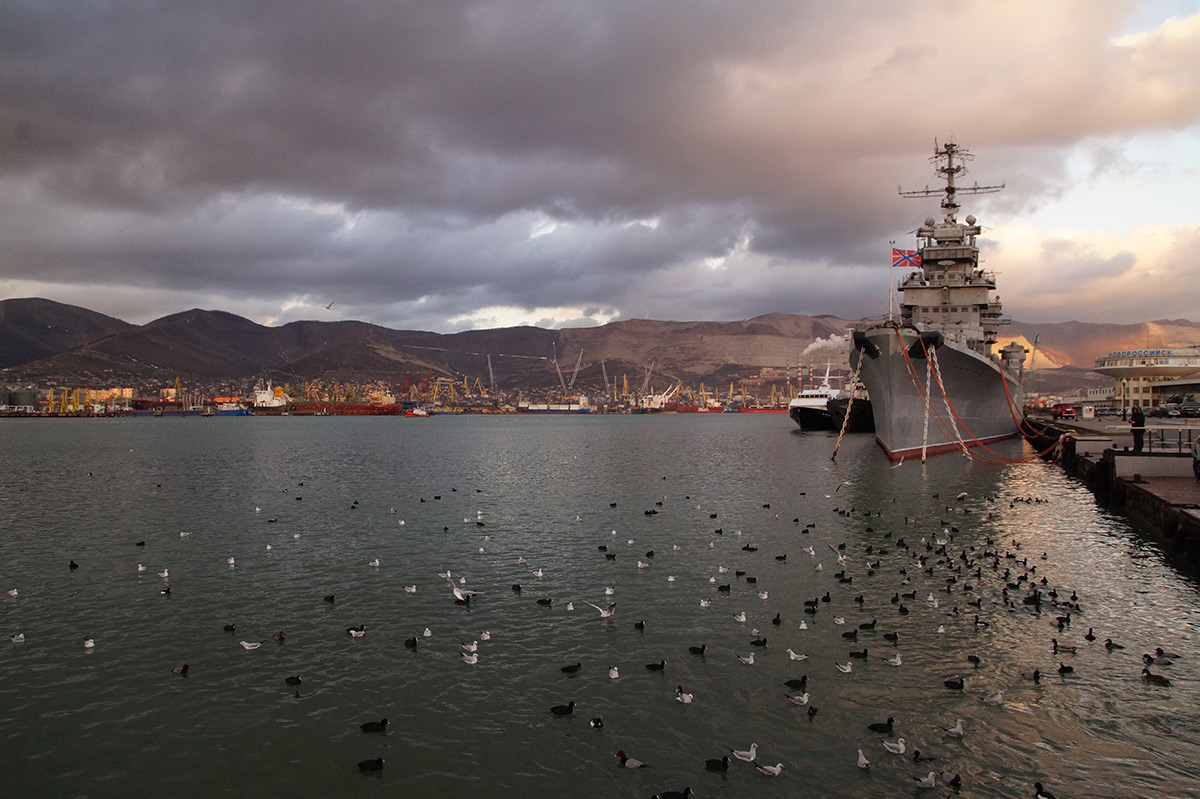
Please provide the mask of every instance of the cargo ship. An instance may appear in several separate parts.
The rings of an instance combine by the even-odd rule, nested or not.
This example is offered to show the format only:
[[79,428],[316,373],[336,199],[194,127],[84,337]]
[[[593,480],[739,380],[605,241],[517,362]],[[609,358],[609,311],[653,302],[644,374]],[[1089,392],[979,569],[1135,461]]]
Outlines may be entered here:
[[521,414],[588,414],[593,411],[586,396],[581,395],[572,402],[556,403],[533,403],[522,400],[516,405],[516,413]]
[[1003,323],[1000,299],[994,297],[995,274],[980,268],[977,238],[983,231],[972,214],[959,222],[957,195],[999,192],[1004,185],[960,188],[956,185],[972,155],[951,141],[936,147],[932,162],[945,187],[899,193],[908,199],[941,195],[942,221],[930,217],[915,231],[920,244],[915,251],[892,249],[892,267],[915,267],[898,285],[901,296],[899,318],[853,331],[850,361],[870,395],[877,442],[891,460],[969,449],[1016,436],[1021,418],[1020,397],[1025,349],[1014,342],[1001,349],[999,357],[991,352]]

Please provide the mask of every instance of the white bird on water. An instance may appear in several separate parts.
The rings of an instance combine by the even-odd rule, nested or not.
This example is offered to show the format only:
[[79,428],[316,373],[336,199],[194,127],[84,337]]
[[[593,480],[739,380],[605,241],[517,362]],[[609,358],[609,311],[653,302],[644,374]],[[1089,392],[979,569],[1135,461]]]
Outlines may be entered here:
[[25,641],[25,637],[23,633],[18,633],[10,637],[10,641],[14,644],[22,643]]
[[249,651],[257,649],[262,646],[261,642],[249,642],[244,640],[239,642],[243,649]]
[[1003,691],[1000,691],[992,695],[986,697],[982,700],[987,704],[995,706],[1000,706],[1003,702]]
[[762,773],[769,776],[778,776],[781,772],[783,767],[783,763],[779,763],[774,766],[762,765],[757,766],[758,770]]
[[474,640],[469,644],[461,644],[462,651],[469,653],[473,653],[477,651],[478,647],[478,641]]
[[[84,649],[91,649],[95,647],[94,640],[89,637],[84,639],[83,644]],[[23,641],[23,634],[22,639]]]
[[612,666],[608,671],[608,675],[611,679],[615,680],[619,678],[619,671],[617,666]]
[[590,602],[585,601],[585,603],[591,606],[599,612],[601,618],[611,618],[615,612],[615,603],[610,603],[607,608],[602,608]]
[[897,653],[891,658],[887,659],[887,664],[894,666],[901,666],[902,664],[901,653]]
[[789,701],[796,705],[800,706],[807,705],[810,699],[810,694],[806,692],[800,695],[793,695],[788,697]]
[[954,737],[962,737],[964,734],[963,720],[959,718],[954,726],[946,729],[946,733]]
[[227,559],[227,564],[231,567],[235,565],[235,560],[232,556]]
[[930,771],[927,776],[923,778],[916,777],[912,778],[916,781],[917,787],[922,788],[931,788],[936,787],[936,772]]
[[806,622],[802,620],[801,621],[798,627],[799,630],[807,630],[808,626]]
[[426,627],[423,632],[423,637],[430,638],[433,634],[430,628]]
[[746,622],[746,615],[744,611],[734,616],[734,620],[742,623]]
[[474,653],[462,652],[461,655],[464,663],[470,665],[475,665],[478,661],[478,654]]
[[407,593],[416,593],[417,587],[415,584],[411,586],[405,586],[403,590]]
[[807,659],[808,656],[805,654],[798,654],[794,652],[790,647],[786,650],[790,659],[794,661],[801,661]]
[[749,665],[754,665],[754,653],[752,652],[747,656],[741,656],[739,653],[737,656],[740,661],[744,664]]
[[758,747],[757,743],[751,743],[749,750],[744,751],[738,750],[730,750],[735,757],[737,759],[744,762],[753,762],[756,757]]
[[844,666],[840,664],[835,663],[836,668],[843,673],[849,673],[853,670],[852,666],[852,662],[848,661]]
[[898,738],[896,742],[890,742],[885,740],[881,742],[884,748],[891,753],[901,755],[905,754],[906,748],[904,738]]
[[[143,564],[139,563],[137,566],[137,572],[143,572],[147,569]],[[16,596],[15,589],[14,589],[9,592],[10,596]]]
[[864,769],[869,768],[870,762],[865,755],[861,747],[858,751],[858,757],[857,764],[859,768]]
[[169,575],[168,569],[164,568],[161,572],[157,573],[160,578],[167,578]]
[[378,567],[379,565],[379,560],[380,559],[376,558],[366,564],[369,566],[374,567]]
[[615,587],[605,587],[605,595],[610,596],[614,595],[615,591]]
[[684,692],[681,686],[677,687],[676,698],[680,703],[689,704],[693,702],[693,694]]
[[705,608],[709,607],[712,601],[705,599],[700,599],[700,607]]
[[479,636],[479,640],[491,640],[490,631],[481,631]]

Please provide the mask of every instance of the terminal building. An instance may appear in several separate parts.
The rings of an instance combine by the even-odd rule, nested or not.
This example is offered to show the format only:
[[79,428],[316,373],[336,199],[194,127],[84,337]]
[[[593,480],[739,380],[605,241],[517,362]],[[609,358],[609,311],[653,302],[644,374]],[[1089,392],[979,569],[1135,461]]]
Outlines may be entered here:
[[1156,407],[1176,396],[1195,396],[1200,389],[1200,347],[1169,348],[1114,351],[1097,358],[1093,371],[1114,378],[1114,403],[1125,415],[1131,407],[1139,406],[1145,409]]

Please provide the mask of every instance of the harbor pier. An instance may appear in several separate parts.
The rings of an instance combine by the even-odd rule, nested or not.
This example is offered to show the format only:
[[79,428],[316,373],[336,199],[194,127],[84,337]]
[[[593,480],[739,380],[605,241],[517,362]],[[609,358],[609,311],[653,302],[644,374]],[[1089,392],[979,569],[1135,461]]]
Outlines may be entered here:
[[1065,422],[1033,418],[1031,422],[1051,435],[1069,434],[1062,445],[1061,462],[1065,470],[1082,481],[1109,506],[1136,519],[1155,530],[1170,550],[1183,556],[1189,563],[1200,564],[1200,485],[1193,476],[1190,445],[1200,434],[1200,425],[1172,424],[1148,425],[1145,449],[1139,453],[1134,453],[1128,424],[1113,420],[1085,420]]

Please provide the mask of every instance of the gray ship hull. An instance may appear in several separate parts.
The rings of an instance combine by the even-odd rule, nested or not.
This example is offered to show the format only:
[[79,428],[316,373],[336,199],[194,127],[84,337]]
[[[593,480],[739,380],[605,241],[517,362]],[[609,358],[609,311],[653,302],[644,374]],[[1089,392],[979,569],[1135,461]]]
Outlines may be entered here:
[[935,373],[932,385],[927,425],[925,395],[927,364],[918,334],[914,329],[885,326],[856,334],[856,342],[866,344],[851,351],[850,362],[855,369],[862,358],[860,377],[871,399],[877,441],[891,460],[916,457],[981,445],[1016,436],[1021,415],[1016,398],[1021,397],[1018,381],[992,361],[948,339],[936,347],[936,357],[945,394],[944,399]]

